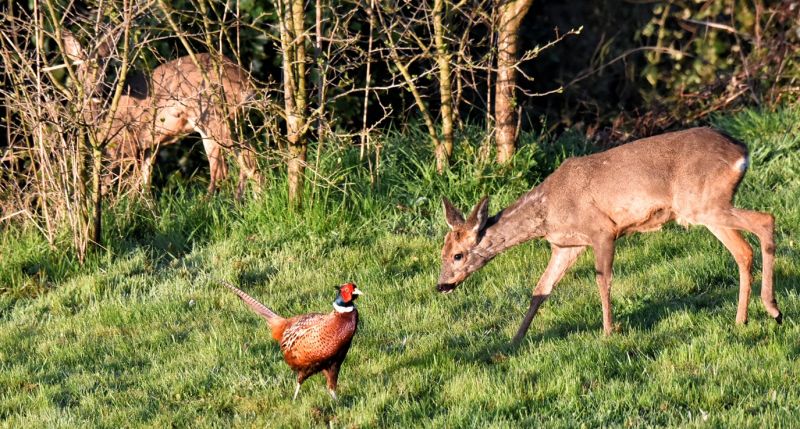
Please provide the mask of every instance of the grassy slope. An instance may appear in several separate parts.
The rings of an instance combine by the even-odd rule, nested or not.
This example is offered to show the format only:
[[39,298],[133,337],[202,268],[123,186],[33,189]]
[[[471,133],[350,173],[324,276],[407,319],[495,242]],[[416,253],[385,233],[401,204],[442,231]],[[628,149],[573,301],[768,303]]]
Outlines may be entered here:
[[[445,190],[463,204],[474,202],[479,193],[500,191],[492,206],[495,210],[538,179],[537,175],[474,178],[473,165],[460,165],[452,176],[437,180],[426,168],[401,172],[404,153],[398,152],[382,191],[372,199],[357,189],[334,195],[301,218],[284,215],[282,198],[272,195],[241,208],[232,208],[221,198],[206,204],[186,195],[162,200],[157,221],[134,210],[120,210],[108,229],[121,236],[146,236],[139,241],[118,240],[113,257],[101,255],[79,270],[66,257],[49,251],[29,233],[6,230],[0,244],[0,276],[7,285],[0,295],[0,427],[138,426],[252,426],[297,427],[317,425],[356,427],[398,426],[481,427],[639,425],[797,426],[800,414],[800,326],[800,257],[796,234],[800,223],[800,145],[792,113],[760,114],[749,112],[717,123],[750,144],[754,162],[737,198],[740,206],[771,210],[778,217],[776,291],[786,321],[779,328],[767,317],[754,289],[749,326],[734,327],[738,278],[734,261],[706,229],[669,226],[664,232],[625,238],[619,244],[612,297],[619,333],[604,339],[590,252],[583,256],[539,313],[522,347],[512,351],[505,346],[524,314],[532,285],[547,263],[548,249],[542,241],[523,245],[502,255],[450,296],[433,292],[443,227],[435,200]],[[231,278],[282,315],[329,310],[335,284],[352,279],[368,294],[358,303],[363,322],[341,375],[339,402],[330,401],[320,375],[306,382],[296,403],[291,402],[294,380],[261,321],[212,279]],[[531,153],[527,167],[542,160]]]

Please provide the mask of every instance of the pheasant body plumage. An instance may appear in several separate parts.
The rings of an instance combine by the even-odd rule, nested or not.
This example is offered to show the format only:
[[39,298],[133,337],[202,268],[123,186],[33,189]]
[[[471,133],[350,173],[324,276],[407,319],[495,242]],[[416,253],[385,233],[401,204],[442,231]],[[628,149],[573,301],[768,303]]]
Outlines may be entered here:
[[252,309],[267,321],[274,339],[278,341],[285,361],[293,371],[297,373],[297,385],[295,396],[304,380],[321,371],[325,374],[328,390],[335,399],[339,369],[349,350],[358,325],[358,313],[353,302],[361,293],[353,283],[346,283],[338,287],[339,291],[334,302],[334,311],[327,314],[313,313],[295,316],[287,319],[281,317],[244,292],[232,285],[225,283],[225,285],[240,297]]

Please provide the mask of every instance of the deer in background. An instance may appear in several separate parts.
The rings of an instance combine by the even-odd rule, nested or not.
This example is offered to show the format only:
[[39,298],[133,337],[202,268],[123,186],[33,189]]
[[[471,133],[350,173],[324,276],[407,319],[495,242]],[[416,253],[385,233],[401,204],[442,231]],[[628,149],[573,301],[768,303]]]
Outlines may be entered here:
[[674,220],[683,225],[702,225],[708,228],[733,255],[739,270],[739,296],[736,324],[746,323],[751,284],[753,251],[740,232],[751,232],[759,238],[763,260],[761,298],[768,314],[780,324],[782,317],[773,294],[773,269],[775,246],[773,237],[774,217],[768,213],[735,208],[731,201],[749,163],[747,147],[729,136],[709,128],[693,128],[643,139],[596,154],[567,160],[540,184],[494,216],[488,217],[488,196],[481,200],[467,219],[447,200],[443,201],[446,221],[450,228],[441,252],[442,264],[437,289],[443,293],[451,292],[472,273],[479,269],[504,250],[532,239],[542,237],[550,243],[552,254],[546,269],[535,287],[529,308],[512,343],[517,344],[521,341],[539,307],[551,293],[554,287],[588,245],[594,248],[596,277],[602,307],[604,335],[612,334],[612,310],[610,296],[615,240],[626,234],[658,230],[666,222]]
[[[111,159],[113,168],[132,162],[140,164],[142,185],[145,190],[149,189],[152,165],[158,148],[178,142],[188,134],[196,132],[201,136],[210,169],[209,194],[214,193],[218,181],[227,176],[227,167],[222,149],[233,149],[241,172],[235,198],[240,199],[249,177],[260,187],[261,178],[257,170],[254,149],[246,142],[234,142],[228,121],[237,115],[255,88],[247,72],[223,56],[217,60],[206,52],[179,58],[160,65],[154,69],[151,76],[125,81],[126,87],[110,122],[105,156]],[[99,45],[94,56],[89,57],[74,36],[69,31],[64,31],[63,38],[66,53],[70,60],[77,62],[77,79],[92,79],[88,69],[92,61],[104,61],[113,50],[108,42]],[[84,87],[92,92],[92,101],[85,114],[88,123],[103,123],[105,114],[100,110],[107,107],[101,99],[102,73],[97,73],[96,82],[83,82]]]

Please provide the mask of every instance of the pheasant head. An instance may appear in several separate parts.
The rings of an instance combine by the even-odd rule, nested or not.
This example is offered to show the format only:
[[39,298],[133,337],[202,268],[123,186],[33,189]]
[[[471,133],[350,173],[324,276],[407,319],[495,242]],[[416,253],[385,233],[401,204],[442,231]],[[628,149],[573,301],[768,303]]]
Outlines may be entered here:
[[336,287],[337,291],[337,296],[333,303],[334,309],[338,312],[351,312],[355,307],[354,302],[358,296],[363,294],[354,283],[350,283],[348,282]]

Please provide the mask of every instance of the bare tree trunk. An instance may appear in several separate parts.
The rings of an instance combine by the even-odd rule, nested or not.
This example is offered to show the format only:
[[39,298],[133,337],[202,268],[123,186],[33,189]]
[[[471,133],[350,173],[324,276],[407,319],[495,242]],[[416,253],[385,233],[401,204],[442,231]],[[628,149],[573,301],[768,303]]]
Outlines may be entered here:
[[497,44],[497,73],[494,110],[496,125],[495,137],[497,149],[497,163],[507,163],[515,153],[517,120],[516,115],[517,102],[515,98],[517,54],[518,46],[518,30],[525,15],[534,0],[499,0],[502,2],[499,8]]
[[291,0],[292,9],[293,39],[295,46],[294,64],[296,67],[296,73],[295,77],[297,90],[296,95],[296,105],[299,112],[305,113],[307,101],[306,74],[306,65],[305,61],[306,53],[306,49],[305,18],[304,4],[303,0]]
[[447,162],[452,154],[454,141],[453,132],[453,110],[451,76],[450,65],[450,58],[444,38],[444,31],[443,20],[445,13],[444,0],[434,0],[433,19],[435,37],[436,57],[439,68],[440,94],[443,137],[443,142],[437,149],[437,164],[441,158],[445,158],[442,162]]
[[362,117],[362,128],[360,136],[360,160],[364,158],[369,142],[369,138],[367,124],[371,74],[371,67],[373,51],[373,33],[375,24],[374,7],[374,0],[371,0],[367,10],[369,21],[369,28],[368,45],[366,63],[366,73],[364,83],[364,93]]
[[[492,102],[492,71],[494,68],[495,55],[494,50],[490,50],[488,57],[488,63],[486,79],[486,101],[485,122],[486,130],[485,139],[481,144],[479,152],[479,158],[481,162],[488,162],[491,154],[491,146],[493,142],[494,134],[494,127],[495,123],[491,108]],[[491,2],[491,11],[489,21],[494,24],[497,12],[496,2]],[[489,45],[492,46],[495,42],[496,30],[494,25],[490,25]]]
[[[319,172],[323,148],[325,144],[328,132],[328,127],[326,115],[326,95],[327,75],[328,69],[327,58],[323,58],[323,25],[324,21],[323,0],[315,0],[315,26],[314,57],[313,61],[316,66],[317,74],[315,81],[315,85],[317,89],[317,102],[318,106],[316,122],[317,130],[317,144],[314,170]],[[312,199],[311,204],[314,204],[314,196],[317,188],[316,175],[312,186]]]
[[101,191],[102,169],[103,165],[102,160],[102,150],[98,145],[94,145],[92,152],[93,159],[92,184],[92,209],[93,216],[92,241],[95,246],[102,246],[102,195]]
[[423,118],[427,128],[429,136],[434,147],[434,153],[436,161],[436,166],[437,172],[442,173],[449,162],[444,146],[438,137],[434,123],[430,113],[417,87],[414,83],[414,80],[407,68],[395,54],[394,56],[395,64],[401,74],[405,79],[409,90],[412,94]]
[[[36,22],[36,55],[37,63],[43,62],[42,58],[44,48],[42,26],[43,19],[40,11],[39,2],[35,0],[33,6],[33,11]],[[55,242],[54,230],[50,220],[49,211],[47,207],[46,188],[39,191],[39,197],[41,201],[42,210],[45,220],[48,242],[52,247]],[[42,76],[41,71],[37,68],[35,76],[36,92],[36,118],[43,118],[42,107],[44,104]],[[39,151],[39,157],[41,166],[46,169],[46,152],[44,134],[44,125],[43,121],[39,121],[36,126],[37,140]],[[45,173],[38,173],[45,176]]]
[[409,91],[412,95],[424,121],[431,141],[434,148],[434,153],[436,161],[436,168],[438,173],[442,173],[449,164],[449,159],[445,148],[438,136],[436,128],[429,110],[415,82],[414,78],[409,71],[407,66],[400,57],[398,49],[392,36],[392,27],[386,25],[386,21],[378,8],[378,17],[386,35],[386,40],[389,50],[389,56],[403,78]]
[[317,131],[318,135],[317,162],[319,162],[319,157],[324,141],[326,137],[327,129],[325,122],[326,118],[326,93],[325,89],[327,82],[327,65],[325,59],[323,59],[322,43],[323,37],[323,13],[322,0],[316,0],[315,7],[315,31],[314,62],[317,67],[317,77],[316,81],[318,101]]
[[305,138],[302,134],[302,130],[304,125],[298,116],[293,116],[287,123],[289,138],[288,182],[289,201],[292,207],[297,208],[301,207],[304,188],[304,178],[307,155],[307,147],[305,143]]
[[[103,139],[97,139],[97,133],[93,132],[89,140],[92,145],[93,166],[92,179],[93,197],[92,195],[93,219],[92,240],[95,246],[102,247],[102,178],[103,160],[102,155],[109,141],[109,135],[114,114],[118,108],[124,87],[124,80],[129,68],[130,33],[131,19],[129,1],[123,1],[124,20],[123,35],[122,62],[120,70],[120,76],[114,88],[114,93],[108,114],[103,122]],[[94,68],[92,75],[96,76],[100,71]]]
[[307,149],[305,137],[305,120],[306,100],[304,26],[303,21],[304,17],[303,4],[302,0],[289,0],[291,4],[283,4],[282,17],[280,21],[281,43],[283,50],[284,96],[285,109],[287,124],[287,138],[289,146],[289,158],[287,163],[288,181],[288,196],[291,207],[298,208],[302,206],[302,198],[304,186],[304,176],[307,154]]

